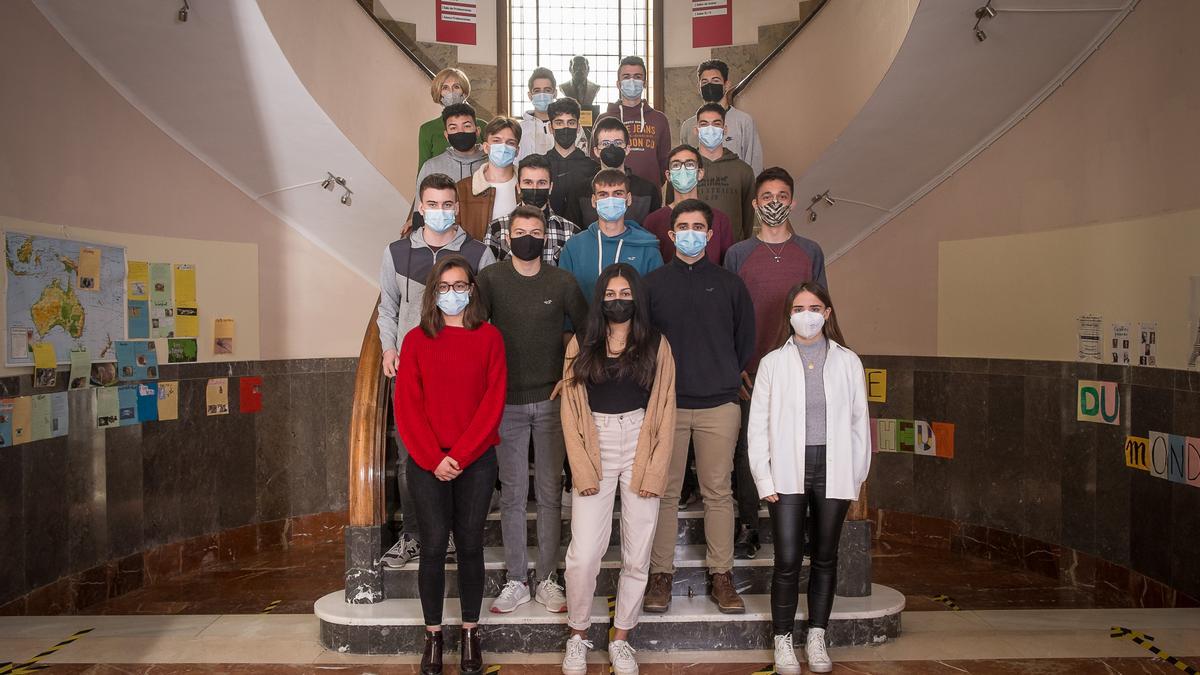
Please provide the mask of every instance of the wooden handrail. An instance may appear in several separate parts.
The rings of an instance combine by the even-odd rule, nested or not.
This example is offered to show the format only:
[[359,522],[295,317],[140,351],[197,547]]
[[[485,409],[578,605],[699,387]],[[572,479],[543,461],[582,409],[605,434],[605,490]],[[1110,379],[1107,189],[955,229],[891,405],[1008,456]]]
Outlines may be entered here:
[[793,39],[812,21],[828,2],[828,0],[819,0],[817,7],[792,30],[789,35],[744,77],[729,93],[729,99],[731,103],[767,65],[783,52]]
[[385,24],[367,7],[356,0],[348,0],[359,6],[404,54],[428,77],[432,80],[435,74],[414,52],[389,30]]
[[384,488],[387,421],[385,417],[388,408],[386,398],[388,390],[382,372],[382,349],[377,322],[377,302],[363,339],[356,371],[349,442],[349,525],[359,527],[382,525],[384,521]]

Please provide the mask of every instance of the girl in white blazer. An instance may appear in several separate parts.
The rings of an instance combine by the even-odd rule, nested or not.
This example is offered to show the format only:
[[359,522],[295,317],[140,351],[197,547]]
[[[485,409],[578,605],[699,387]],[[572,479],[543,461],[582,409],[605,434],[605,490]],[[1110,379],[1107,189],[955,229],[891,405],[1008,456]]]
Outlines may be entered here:
[[825,636],[836,586],[837,552],[843,520],[868,473],[871,456],[865,376],[859,356],[844,346],[829,294],[821,285],[809,281],[793,287],[781,312],[780,346],[763,357],[754,386],[747,432],[749,461],[759,497],[767,500],[774,531],[775,563],[771,594],[776,672],[785,675],[801,673],[792,639],[807,513],[813,516],[811,563],[808,591],[807,661],[812,672],[830,672],[833,666],[827,654]]

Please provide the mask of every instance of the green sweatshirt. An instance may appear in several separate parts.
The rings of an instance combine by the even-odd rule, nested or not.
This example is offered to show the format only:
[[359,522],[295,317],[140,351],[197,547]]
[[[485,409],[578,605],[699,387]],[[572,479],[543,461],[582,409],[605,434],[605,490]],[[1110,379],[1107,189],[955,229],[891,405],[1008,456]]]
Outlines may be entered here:
[[[440,116],[422,124],[419,130],[418,145],[418,171],[430,157],[434,157],[445,151],[448,145],[445,135],[445,125]],[[482,141],[485,124],[482,120],[476,119],[476,124]]]

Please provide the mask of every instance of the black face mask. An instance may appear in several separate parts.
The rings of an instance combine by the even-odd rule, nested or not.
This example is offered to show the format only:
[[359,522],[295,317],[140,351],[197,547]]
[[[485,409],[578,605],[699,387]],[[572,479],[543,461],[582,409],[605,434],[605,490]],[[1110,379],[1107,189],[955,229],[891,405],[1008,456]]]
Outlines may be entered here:
[[546,188],[520,188],[521,203],[539,208],[544,208],[549,198],[550,190]]
[[578,128],[565,127],[563,128],[554,129],[554,137],[557,145],[564,148],[568,148],[575,144],[578,134]]
[[478,136],[476,132],[456,132],[447,135],[447,139],[450,146],[459,152],[465,152],[473,148],[478,143]]
[[510,239],[510,247],[513,255],[518,258],[524,261],[531,261],[536,259],[543,254],[545,243],[544,238],[537,238],[531,235],[523,235],[525,236],[514,237]]
[[700,92],[704,101],[712,103],[719,102],[724,95],[724,85],[717,83],[709,83],[701,86]]
[[622,323],[630,320],[634,313],[634,301],[629,299],[616,299],[614,300],[607,300],[602,303],[602,313],[607,320],[614,323]]
[[601,162],[607,167],[613,168],[620,167],[624,162],[626,158],[626,153],[625,149],[610,145],[602,149],[600,153]]

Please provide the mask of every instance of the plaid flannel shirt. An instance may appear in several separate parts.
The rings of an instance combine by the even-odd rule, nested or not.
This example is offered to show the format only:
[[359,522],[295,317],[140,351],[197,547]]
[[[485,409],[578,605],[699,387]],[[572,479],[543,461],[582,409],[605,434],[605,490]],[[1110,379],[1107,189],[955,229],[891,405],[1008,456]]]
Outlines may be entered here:
[[[545,245],[542,257],[544,263],[557,266],[558,259],[561,251],[571,236],[580,232],[582,228],[555,213],[548,205],[544,210],[547,222],[545,233]],[[504,216],[490,222],[484,235],[482,243],[491,249],[498,262],[507,258],[512,254],[509,238],[509,216]]]

